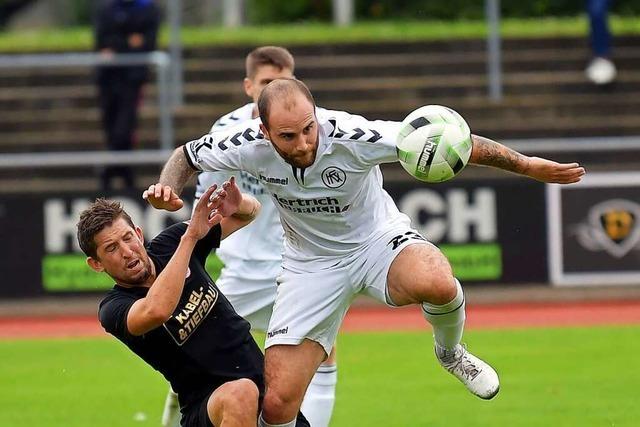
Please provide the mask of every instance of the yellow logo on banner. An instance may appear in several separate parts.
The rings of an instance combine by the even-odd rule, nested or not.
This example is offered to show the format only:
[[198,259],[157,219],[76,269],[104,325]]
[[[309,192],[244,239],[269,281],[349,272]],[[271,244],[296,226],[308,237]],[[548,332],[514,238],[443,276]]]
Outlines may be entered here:
[[616,258],[621,258],[627,255],[630,251],[640,249],[640,213],[640,204],[624,199],[611,199],[599,203],[591,207],[588,214],[587,221],[577,226],[575,230],[581,246],[592,251],[604,250],[610,255]]
[[619,243],[629,237],[636,224],[636,218],[629,210],[612,210],[603,213],[601,216],[601,222],[605,232],[609,238],[617,243]]

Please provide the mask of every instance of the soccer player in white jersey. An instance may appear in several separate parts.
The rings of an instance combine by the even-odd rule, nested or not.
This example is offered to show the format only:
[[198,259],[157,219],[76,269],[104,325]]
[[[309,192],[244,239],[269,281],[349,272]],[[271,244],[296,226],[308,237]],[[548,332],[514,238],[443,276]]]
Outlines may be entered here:
[[[271,197],[257,178],[244,171],[232,174],[225,172],[203,172],[198,175],[195,197],[196,201],[214,183],[221,183],[229,179],[230,175],[235,175],[237,184],[243,192],[253,195],[263,206],[261,213],[249,227],[224,240],[216,252],[225,265],[216,283],[238,313],[251,323],[252,329],[266,332],[276,296],[276,279],[281,269],[284,236],[278,213]],[[210,133],[219,132],[258,117],[257,100],[264,87],[277,78],[293,78],[295,65],[294,58],[286,48],[275,46],[265,46],[254,49],[247,55],[245,63],[246,76],[243,81],[244,91],[253,101],[223,116],[212,125]],[[320,365],[307,390],[301,410],[313,427],[328,427],[333,410],[337,377],[337,369],[334,346],[329,357]],[[177,399],[171,391],[164,408],[163,422],[165,426],[179,427]]]
[[[317,368],[330,352],[342,320],[353,298],[360,293],[368,294],[390,306],[420,304],[425,318],[433,327],[436,357],[442,366],[461,381],[472,393],[484,399],[494,398],[499,389],[499,377],[493,368],[460,345],[465,318],[464,294],[445,256],[411,227],[408,217],[398,211],[390,196],[383,190],[379,164],[397,161],[395,142],[399,127],[399,122],[371,121],[344,112],[316,110],[312,96],[303,83],[293,80],[275,80],[264,89],[258,101],[260,119],[247,123],[245,127],[209,135],[188,143],[174,151],[161,173],[160,182],[149,187],[143,195],[155,208],[177,210],[184,205],[179,195],[188,179],[198,170],[244,170],[259,178],[276,203],[285,232],[285,248],[282,273],[278,279],[278,292],[266,340],[265,370],[266,390],[259,426],[292,427],[305,390]],[[550,183],[577,183],[586,171],[576,163],[562,164],[541,158],[525,156],[487,138],[473,135],[470,163],[496,167]]]

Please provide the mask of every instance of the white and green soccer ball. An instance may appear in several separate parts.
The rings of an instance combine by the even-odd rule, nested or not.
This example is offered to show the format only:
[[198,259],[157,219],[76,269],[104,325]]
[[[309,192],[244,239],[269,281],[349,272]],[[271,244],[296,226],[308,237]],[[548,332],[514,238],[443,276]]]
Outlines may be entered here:
[[467,163],[471,154],[472,146],[470,128],[462,117],[456,112],[450,108],[438,105],[429,105],[418,108],[408,115],[402,122],[396,143],[398,156],[401,165],[412,176],[422,181],[434,183],[445,181],[451,179],[461,171]]

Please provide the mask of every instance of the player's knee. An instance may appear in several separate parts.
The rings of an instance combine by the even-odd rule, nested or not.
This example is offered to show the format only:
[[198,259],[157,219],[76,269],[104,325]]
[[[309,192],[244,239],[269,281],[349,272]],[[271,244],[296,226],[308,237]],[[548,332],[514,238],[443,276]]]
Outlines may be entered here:
[[321,366],[335,366],[337,361],[336,352],[336,346],[334,343],[334,345],[331,350],[331,351],[326,360],[321,363]]
[[457,288],[455,283],[455,279],[449,269],[441,269],[434,272],[431,278],[430,300],[425,302],[437,305],[443,305],[453,300],[457,293]]
[[226,385],[224,393],[220,397],[218,402],[222,407],[225,418],[232,419],[239,419],[257,417],[259,391],[255,383],[248,379],[240,379]]
[[290,391],[280,390],[276,388],[268,388],[268,389],[263,401],[263,411],[268,414],[276,414],[283,415],[293,413],[295,414],[301,402],[301,397]]

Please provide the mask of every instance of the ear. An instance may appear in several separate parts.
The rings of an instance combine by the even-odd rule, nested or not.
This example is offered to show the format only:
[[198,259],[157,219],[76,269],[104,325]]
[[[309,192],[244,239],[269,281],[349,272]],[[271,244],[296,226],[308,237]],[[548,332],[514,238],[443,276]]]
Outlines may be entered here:
[[135,226],[135,232],[137,236],[141,242],[144,242],[143,230],[139,226]]
[[268,129],[263,125],[265,124],[260,123],[260,129],[263,134],[264,134],[265,138],[266,139],[270,141],[271,140]]
[[104,268],[100,262],[100,261],[91,257],[87,257],[86,262],[89,267],[96,272],[101,273],[99,272],[104,272]]
[[245,77],[243,81],[244,90],[246,95],[250,98],[253,99],[253,84],[252,80],[247,77]]

